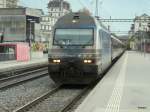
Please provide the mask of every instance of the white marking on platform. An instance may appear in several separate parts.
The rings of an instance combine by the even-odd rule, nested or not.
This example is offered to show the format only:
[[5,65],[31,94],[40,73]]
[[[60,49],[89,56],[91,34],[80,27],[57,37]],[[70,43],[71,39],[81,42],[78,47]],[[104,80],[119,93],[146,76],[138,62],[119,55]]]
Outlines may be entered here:
[[105,112],[119,112],[120,105],[123,93],[123,90],[125,81],[126,69],[127,67],[128,53],[126,53],[125,59],[121,69],[120,70],[118,77],[116,81],[114,89],[110,98],[108,102],[108,104],[106,108]]

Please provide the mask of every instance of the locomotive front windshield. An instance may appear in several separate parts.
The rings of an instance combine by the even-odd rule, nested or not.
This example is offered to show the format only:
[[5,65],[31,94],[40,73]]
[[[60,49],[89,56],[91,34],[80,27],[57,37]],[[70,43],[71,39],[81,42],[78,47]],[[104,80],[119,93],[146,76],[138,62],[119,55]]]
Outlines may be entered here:
[[93,37],[94,39],[93,34],[94,36],[93,31],[93,29],[57,29],[55,30],[54,39],[54,44],[57,45],[93,45],[93,39],[94,41]]

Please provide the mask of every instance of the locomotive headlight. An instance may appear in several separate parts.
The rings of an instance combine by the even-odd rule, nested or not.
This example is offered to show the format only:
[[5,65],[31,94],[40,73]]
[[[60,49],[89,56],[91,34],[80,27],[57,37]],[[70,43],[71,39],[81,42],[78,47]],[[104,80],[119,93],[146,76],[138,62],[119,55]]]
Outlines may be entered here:
[[92,63],[92,60],[88,60],[88,63]]
[[61,62],[58,58],[58,60],[54,59],[53,62],[54,63],[60,63]]
[[62,61],[58,60],[57,59],[57,63],[60,63]]
[[57,61],[58,60],[53,60],[53,63],[56,63]]
[[88,63],[88,60],[84,60],[84,63]]
[[92,63],[92,60],[88,59],[89,60],[84,60],[85,65],[86,64],[88,64]]

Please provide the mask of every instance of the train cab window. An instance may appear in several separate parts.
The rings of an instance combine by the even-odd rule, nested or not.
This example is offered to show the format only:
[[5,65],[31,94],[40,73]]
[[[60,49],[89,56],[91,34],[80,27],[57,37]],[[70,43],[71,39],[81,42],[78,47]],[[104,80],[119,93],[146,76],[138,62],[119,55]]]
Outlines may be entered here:
[[56,29],[54,36],[54,45],[89,45],[87,46],[93,45],[94,36],[93,29]]

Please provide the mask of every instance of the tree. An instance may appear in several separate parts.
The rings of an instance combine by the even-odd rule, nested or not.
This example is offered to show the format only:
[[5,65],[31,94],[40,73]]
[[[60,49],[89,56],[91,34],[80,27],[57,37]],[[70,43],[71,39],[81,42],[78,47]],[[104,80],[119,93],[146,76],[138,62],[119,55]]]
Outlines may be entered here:
[[87,14],[91,15],[91,12],[86,8],[82,8],[84,9],[80,9],[79,12],[83,12]]

